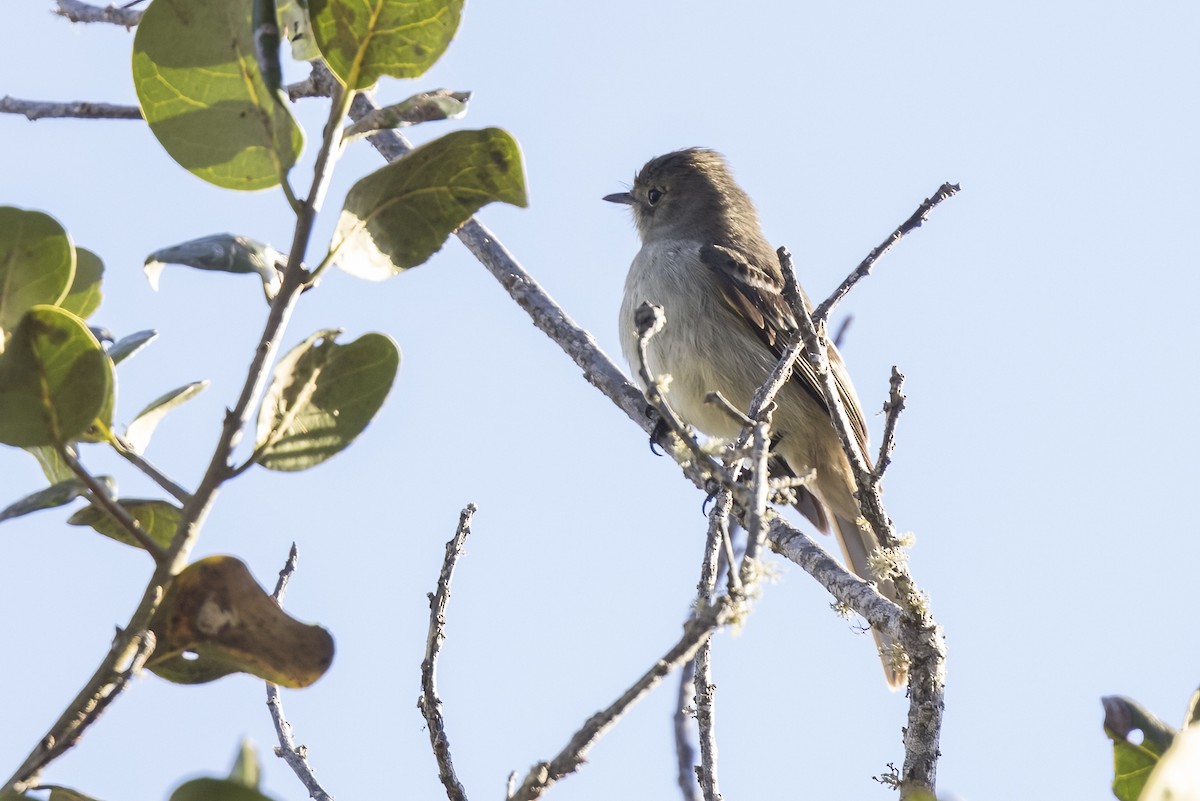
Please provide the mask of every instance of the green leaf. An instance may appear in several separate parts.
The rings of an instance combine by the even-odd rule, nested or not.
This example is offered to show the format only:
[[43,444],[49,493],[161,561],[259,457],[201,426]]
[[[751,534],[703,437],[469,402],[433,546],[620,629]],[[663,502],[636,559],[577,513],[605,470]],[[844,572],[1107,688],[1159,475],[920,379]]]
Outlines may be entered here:
[[145,11],[134,38],[133,77],[141,109],[156,138],[179,164],[201,178],[222,187],[245,190],[263,189],[280,183],[297,160],[303,146],[303,133],[286,107],[279,103],[264,81],[258,68],[251,18],[251,4],[242,0],[157,0]]
[[0,207],[0,353],[5,349],[4,336],[13,331],[26,311],[39,304],[57,305],[66,297],[74,276],[76,260],[75,249],[67,232],[55,219],[41,212],[24,210],[12,207]]
[[229,781],[239,784],[252,789],[257,789],[260,783],[261,767],[256,750],[251,742],[247,739],[243,739],[239,745],[239,749],[229,776]]
[[277,365],[258,417],[256,449],[257,461],[268,469],[283,471],[303,470],[325,461],[349,445],[373,418],[389,392],[399,366],[400,354],[395,342],[383,334],[370,333],[344,346],[335,342],[339,330],[325,330],[314,334],[283,357]]
[[412,151],[402,158],[361,179],[349,192],[333,238],[337,264],[345,271],[368,280],[382,280],[423,263],[442,246],[448,236],[487,203],[498,200],[522,207],[528,205],[519,146],[507,132],[493,128],[476,131],[456,131]]
[[310,685],[325,673],[333,660],[334,646],[331,635],[320,626],[301,623],[285,613],[258,584],[242,562],[231,556],[212,556],[187,566],[170,584],[162,604],[149,625],[158,643],[146,666],[161,677],[176,683],[193,684],[211,681],[234,672],[249,673],[285,687],[298,688]]
[[122,338],[109,347],[107,353],[113,364],[118,364],[134,355],[155,340],[159,333],[155,330],[143,330]]
[[100,286],[104,269],[103,263],[99,257],[91,251],[83,248],[75,248],[76,266],[73,281],[65,298],[57,305],[83,319],[87,319],[100,305],[102,298]]
[[426,72],[446,50],[458,27],[462,15],[463,0],[309,0],[309,11],[318,45],[330,69],[344,85],[352,89],[361,89],[371,86],[383,75],[399,78],[414,78]]
[[[1153,769],[1175,738],[1175,731],[1131,699],[1117,696],[1102,697],[1102,704],[1105,710],[1104,729],[1114,745],[1114,776],[1112,787],[1115,796],[1122,801],[1137,801]],[[1134,732],[1141,732],[1141,742],[1133,742],[1130,735]]]
[[[85,485],[77,478],[71,478],[26,496],[0,511],[0,521],[11,519],[45,509],[60,507],[85,494],[87,490]],[[116,486],[110,476],[101,476],[97,478],[108,487],[111,493]]]
[[50,793],[48,801],[96,801],[94,797],[86,795],[76,790],[65,787],[53,785],[41,785],[40,789],[50,789]]
[[25,448],[44,445],[61,445],[80,437],[112,397],[113,379],[109,358],[81,319],[54,306],[35,306],[22,317],[5,353],[0,358],[0,442]]
[[127,427],[125,439],[138,454],[143,453],[148,445],[157,425],[168,412],[203,391],[209,384],[209,380],[201,380],[172,390],[159,397],[146,406]]
[[177,788],[170,797],[170,801],[275,801],[271,797],[264,795],[256,790],[233,781],[213,778],[199,778],[188,781]]
[[26,449],[38,462],[48,481],[54,484],[73,479],[75,475],[71,468],[63,459],[61,454],[53,446],[37,446]]
[[178,264],[208,271],[220,271],[239,274],[254,273],[260,276],[268,298],[273,298],[279,289],[281,277],[276,265],[286,260],[286,256],[273,248],[250,238],[226,233],[207,236],[156,251],[146,258],[144,271],[153,290],[158,291],[159,277],[165,264]]
[[[182,510],[163,500],[123,499],[117,502],[140,526],[150,539],[165,549],[170,545],[178,526]],[[106,511],[97,505],[90,505],[72,515],[67,521],[70,525],[91,527],[101,534],[128,545],[140,548],[140,543],[130,535],[122,525]]]
[[424,122],[459,118],[466,114],[471,92],[455,92],[444,88],[418,94],[399,103],[376,109],[366,114],[343,131],[344,142],[380,130],[406,127]]
[[290,43],[293,59],[297,61],[312,61],[322,56],[316,44],[306,6],[306,0],[279,0],[276,5],[282,37]]

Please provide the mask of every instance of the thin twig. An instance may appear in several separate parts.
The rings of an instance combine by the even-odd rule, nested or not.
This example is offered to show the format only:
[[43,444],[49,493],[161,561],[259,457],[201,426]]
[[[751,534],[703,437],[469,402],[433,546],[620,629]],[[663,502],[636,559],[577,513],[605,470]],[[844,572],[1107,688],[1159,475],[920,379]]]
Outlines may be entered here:
[[182,503],[188,503],[191,499],[191,494],[138,453],[128,441],[114,434],[117,453],[143,472],[162,488]]
[[[314,771],[307,759],[307,746],[296,746],[293,733],[293,729],[284,712],[278,685],[268,681],[266,685],[266,702],[277,733],[279,744],[274,750],[275,754],[286,762],[309,792],[310,797],[319,801],[332,801],[332,797],[323,787],[317,779]],[[297,545],[293,542],[284,566],[280,571],[272,597],[281,608],[286,589],[297,567],[298,557]]]
[[898,420],[905,407],[906,397],[903,392],[904,375],[900,373],[897,367],[893,365],[890,380],[889,400],[883,405],[883,410],[886,416],[882,439],[875,467],[872,473],[872,480],[875,485],[879,484],[886,470],[890,466],[895,445],[895,433]]
[[638,371],[645,388],[645,399],[658,412],[661,419],[691,455],[690,462],[698,466],[703,475],[715,478],[722,487],[726,487],[746,505],[746,494],[744,488],[738,485],[736,474],[712,456],[702,447],[694,434],[673,409],[664,393],[664,383],[650,371],[647,355],[647,348],[652,337],[664,328],[665,314],[661,306],[644,303],[635,312],[638,337],[637,347]]
[[900,786],[902,800],[915,792],[934,793],[942,717],[944,709],[945,647],[941,630],[932,616],[927,598],[916,587],[908,571],[894,526],[883,507],[879,485],[867,465],[866,457],[854,435],[830,367],[824,328],[801,305],[799,317],[800,329],[805,342],[805,355],[813,370],[854,475],[860,511],[883,545],[885,556],[890,557],[890,575],[904,613],[899,622],[898,638],[910,662],[908,724],[904,730],[905,759]]
[[444,560],[435,591],[429,594],[430,615],[425,658],[421,664],[421,694],[418,700],[418,707],[425,719],[432,748],[438,766],[439,776],[450,801],[466,801],[466,792],[455,771],[436,685],[437,661],[445,637],[446,611],[451,592],[451,583],[458,558],[463,552],[476,506],[472,502],[461,511],[457,529],[453,537],[446,545]]
[[781,517],[774,517],[768,525],[768,539],[774,551],[802,568],[827,590],[837,602],[852,610],[866,620],[874,628],[893,637],[899,637],[901,613],[897,605],[879,593],[874,585],[847,571],[843,565],[810,537]]
[[[0,113],[24,115],[28,120],[78,118],[102,120],[142,120],[143,116],[140,106],[87,101],[46,101],[22,99],[6,95],[0,99]],[[326,70],[314,68],[309,77],[303,80],[286,86],[285,90],[292,101],[304,98],[333,96],[334,88],[329,82],[333,80]]]
[[926,221],[930,212],[943,201],[956,194],[960,189],[960,185],[947,182],[942,184],[932,196],[924,200],[910,217],[896,229],[861,262],[834,291],[831,295],[816,308],[812,314],[813,321],[824,322],[835,305],[843,298],[858,281],[869,274],[875,263],[881,257],[906,235],[920,226]]
[[69,445],[58,448],[58,453],[71,470],[87,486],[92,501],[102,509],[120,525],[124,531],[128,534],[160,564],[165,560],[166,554],[162,547],[149,537],[138,521],[131,516],[126,509],[119,504],[105,485],[89,473],[78,460]]
[[539,797],[552,785],[581,766],[593,744],[624,715],[630,707],[656,687],[668,675],[694,657],[698,648],[711,637],[714,630],[722,623],[727,606],[721,599],[717,604],[700,609],[685,623],[683,636],[664,655],[612,704],[594,715],[574,734],[568,743],[552,760],[535,764],[526,775],[521,785],[513,796],[514,801],[531,801]]
[[[695,694],[694,685],[696,658],[684,665],[680,672],[675,707],[672,718],[676,752],[677,782],[684,801],[702,801],[695,771],[697,752],[691,738],[691,723],[695,708],[693,701]],[[702,647],[697,656],[709,647],[711,640]]]
[[740,577],[744,586],[752,583],[752,573],[757,569],[752,565],[758,558],[759,549],[765,538],[765,522],[768,506],[769,474],[768,465],[770,454],[769,449],[770,411],[764,411],[765,419],[755,424],[752,429],[753,440],[752,457],[753,461],[750,472],[752,504],[746,511],[747,521],[747,543],[740,570]]
[[711,638],[698,651],[695,658],[695,676],[694,683],[696,712],[701,760],[700,764],[694,767],[695,775],[705,801],[721,801],[722,796],[719,790],[717,767],[717,748],[715,734],[715,686],[712,682],[711,661]]
[[[698,788],[705,801],[713,801],[713,796],[719,796],[716,759],[715,713],[715,686],[712,681],[710,656],[712,644],[711,638],[701,646],[692,662],[692,693],[695,712],[700,762],[696,765],[693,759],[687,779],[693,789]],[[700,578],[697,584],[696,608],[701,608],[714,602],[722,561],[732,581],[737,573],[729,568],[735,562],[729,528],[732,508],[732,495],[728,489],[723,489],[718,495],[710,514]],[[742,597],[742,584],[730,584],[729,597]],[[729,549],[726,559],[722,560],[723,547]]]
[[138,24],[144,12],[140,10],[117,7],[111,4],[103,7],[82,2],[78,0],[57,0],[57,8],[55,13],[68,19],[73,22],[92,23],[109,23],[119,25],[129,29]]
[[59,102],[28,100],[7,96],[0,98],[0,113],[21,114],[31,121],[47,118],[77,118],[100,119],[139,120],[143,117],[138,106],[85,101],[71,101]]

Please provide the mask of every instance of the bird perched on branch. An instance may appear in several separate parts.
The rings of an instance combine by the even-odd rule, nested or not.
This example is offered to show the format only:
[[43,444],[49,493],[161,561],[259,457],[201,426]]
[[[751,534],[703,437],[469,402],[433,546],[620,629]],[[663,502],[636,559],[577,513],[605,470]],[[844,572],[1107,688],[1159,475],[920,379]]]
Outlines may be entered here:
[[[630,267],[619,317],[622,348],[636,375],[638,362],[637,308],[646,302],[664,307],[666,326],[647,343],[647,366],[653,375],[670,375],[666,400],[684,420],[710,436],[735,439],[741,426],[727,411],[705,400],[715,390],[743,411],[774,368],[798,324],[784,296],[784,277],[775,251],[765,238],[753,202],[734,180],[724,157],[712,150],[692,148],[653,158],[639,171],[629,192],[606,195],[605,200],[630,206],[642,245]],[[870,527],[860,527],[853,475],[811,367],[802,358],[797,361],[792,378],[779,392],[773,417],[773,452],[798,476],[815,469],[815,479],[800,491],[799,509],[823,532],[832,528],[850,568],[862,578],[874,582],[867,560],[881,545]],[[867,432],[860,404],[836,346],[829,345],[829,358],[833,375],[859,445],[866,451]],[[890,638],[875,632],[890,687],[904,684],[905,674],[890,656]],[[881,593],[896,599],[891,581],[878,582]]]

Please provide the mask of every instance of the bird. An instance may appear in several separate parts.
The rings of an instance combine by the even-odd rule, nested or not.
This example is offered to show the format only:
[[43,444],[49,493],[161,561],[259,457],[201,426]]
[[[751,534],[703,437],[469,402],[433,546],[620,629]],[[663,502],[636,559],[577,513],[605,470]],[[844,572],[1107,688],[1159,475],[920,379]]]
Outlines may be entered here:
[[[637,376],[639,372],[637,310],[645,302],[663,307],[666,325],[646,345],[646,365],[652,375],[669,377],[664,398],[684,421],[712,438],[734,439],[742,426],[727,411],[705,400],[715,391],[744,411],[777,363],[798,325],[784,294],[784,277],[777,255],[764,234],[755,205],[735,180],[726,159],[713,149],[688,148],[652,158],[638,172],[629,191],[606,195],[603,200],[629,206],[642,245],[628,271],[618,318],[622,351]],[[833,531],[848,566],[864,580],[875,581],[881,593],[895,602],[897,595],[891,580],[876,581],[869,566],[870,557],[882,544],[869,526],[859,526],[854,476],[812,369],[802,357],[777,397],[772,426],[772,452],[795,476],[815,471],[815,478],[800,490],[797,508],[823,532]],[[868,439],[863,412],[840,353],[831,342],[828,353],[831,371],[856,438],[865,455]],[[889,686],[895,689],[906,683],[906,670],[894,655],[890,636],[874,631]],[[806,308],[813,308],[801,289]]]

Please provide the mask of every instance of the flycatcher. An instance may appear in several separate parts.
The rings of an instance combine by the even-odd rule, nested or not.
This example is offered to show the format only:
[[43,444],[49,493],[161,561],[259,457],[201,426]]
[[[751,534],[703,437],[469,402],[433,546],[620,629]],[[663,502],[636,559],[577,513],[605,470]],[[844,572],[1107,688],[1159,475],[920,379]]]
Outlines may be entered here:
[[[775,251],[765,238],[753,202],[735,182],[723,157],[713,150],[693,148],[653,158],[639,171],[629,192],[607,195],[605,200],[630,206],[642,245],[629,270],[619,317],[622,350],[637,376],[637,332],[634,313],[644,301],[664,307],[665,327],[648,342],[647,366],[654,375],[671,375],[665,398],[684,420],[710,436],[733,439],[741,428],[727,412],[705,401],[707,394],[717,391],[743,411],[771,372],[798,325],[783,295],[783,275]],[[880,545],[872,531],[856,525],[859,515],[852,472],[811,369],[799,358],[791,381],[778,393],[773,421],[773,450],[797,476],[815,470],[810,494],[801,487],[798,507],[822,532],[832,527],[848,565],[862,578],[873,582],[867,559]],[[829,346],[831,367],[854,432],[865,454],[868,438],[861,407],[837,348]],[[890,638],[875,632],[890,687],[902,686],[907,677],[889,659]],[[894,600],[896,592],[890,581],[879,582],[880,592]]]

